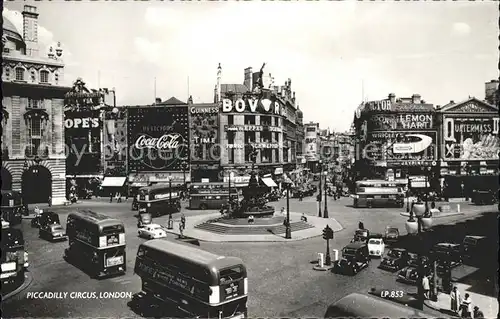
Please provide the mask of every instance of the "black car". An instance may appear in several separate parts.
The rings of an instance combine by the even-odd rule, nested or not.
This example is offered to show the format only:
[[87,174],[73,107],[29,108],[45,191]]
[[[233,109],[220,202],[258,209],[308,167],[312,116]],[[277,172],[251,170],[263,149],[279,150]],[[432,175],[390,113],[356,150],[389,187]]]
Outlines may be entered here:
[[67,239],[66,233],[65,231],[59,223],[52,223],[54,224],[49,224],[41,225],[39,229],[39,236],[40,238],[44,238],[51,241],[63,241]]
[[391,244],[397,242],[399,239],[399,232],[398,228],[389,226],[386,227],[385,236],[385,242]]
[[45,211],[40,214],[34,217],[31,221],[31,227],[35,228],[39,228],[46,225],[55,223],[60,224],[60,221],[59,216],[57,213],[50,211]]
[[392,271],[396,271],[403,268],[407,266],[410,259],[410,255],[408,253],[405,249],[397,248],[392,248],[387,254],[380,263],[379,268],[386,270]]
[[434,245],[430,251],[430,255],[434,258],[438,260],[443,260],[450,261],[451,267],[456,267],[462,263],[462,250],[460,244],[450,243],[439,243]]
[[483,236],[479,236],[467,235],[464,239],[462,245],[462,255],[464,262],[468,263],[472,263],[484,261],[488,256],[492,250],[490,246],[488,245],[487,238]]
[[369,255],[367,243],[357,242],[356,243],[352,243],[344,247],[342,251],[342,259],[334,262],[333,272],[337,273],[354,275],[369,265],[370,258]]

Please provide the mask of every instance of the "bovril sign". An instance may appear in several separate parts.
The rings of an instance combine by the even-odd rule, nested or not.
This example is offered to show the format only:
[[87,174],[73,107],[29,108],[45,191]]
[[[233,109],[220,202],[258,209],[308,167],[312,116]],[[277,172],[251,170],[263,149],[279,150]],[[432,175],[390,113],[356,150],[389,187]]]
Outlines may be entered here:
[[272,101],[269,99],[257,99],[249,98],[247,99],[239,98],[232,100],[225,97],[222,101],[222,112],[227,113],[235,112],[242,113],[265,113],[286,116],[286,108],[276,101]]
[[95,128],[99,127],[99,118],[72,118],[70,119],[66,119],[64,122],[65,128],[69,129],[74,128]]

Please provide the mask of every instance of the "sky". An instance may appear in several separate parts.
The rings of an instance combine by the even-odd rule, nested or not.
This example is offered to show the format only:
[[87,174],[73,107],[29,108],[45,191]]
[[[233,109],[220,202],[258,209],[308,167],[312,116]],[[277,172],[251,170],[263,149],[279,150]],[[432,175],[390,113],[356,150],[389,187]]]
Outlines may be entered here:
[[185,102],[191,94],[195,103],[212,102],[219,63],[222,67],[222,83],[243,83],[244,69],[251,66],[256,73],[265,62],[265,71],[275,77],[275,85],[283,85],[289,77],[292,81],[292,87],[305,120],[319,122],[321,128],[343,131],[349,129],[355,108],[364,100],[384,100],[390,92],[401,98],[419,93],[428,104],[443,105],[451,100],[460,101],[472,96],[484,99],[484,82],[498,78],[498,4],[494,2],[357,2],[353,1],[337,2],[206,2],[112,1],[83,2],[49,1],[5,1],[3,14],[22,32],[22,10],[24,3],[37,6],[39,14],[39,37],[41,52],[60,41],[64,50],[65,72],[64,81],[68,86],[80,76],[90,88],[115,88],[118,105],[146,105],[154,102],[156,77],[156,96],[165,100],[173,96]]

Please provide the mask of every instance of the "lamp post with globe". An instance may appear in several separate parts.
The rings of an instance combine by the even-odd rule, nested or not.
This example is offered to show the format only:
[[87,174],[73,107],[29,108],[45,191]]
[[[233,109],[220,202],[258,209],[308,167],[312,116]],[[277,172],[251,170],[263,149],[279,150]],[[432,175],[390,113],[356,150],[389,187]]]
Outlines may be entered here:
[[168,207],[169,211],[168,226],[167,228],[169,229],[173,229],[172,211],[174,206],[172,202],[172,177],[170,174],[167,179],[169,183],[169,203]]

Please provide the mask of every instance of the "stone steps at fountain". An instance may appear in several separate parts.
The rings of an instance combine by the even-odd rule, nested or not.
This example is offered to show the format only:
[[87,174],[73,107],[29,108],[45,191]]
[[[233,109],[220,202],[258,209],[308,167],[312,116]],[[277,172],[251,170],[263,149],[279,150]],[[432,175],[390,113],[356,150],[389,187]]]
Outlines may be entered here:
[[[210,223],[204,223],[199,225],[195,226],[196,229],[207,231],[220,234],[233,235],[252,235],[275,234],[284,234],[286,229],[285,225],[264,226],[255,225],[239,226],[227,226],[218,224]],[[298,222],[291,222],[291,230],[292,232],[311,228],[315,227],[305,222],[302,221]]]

